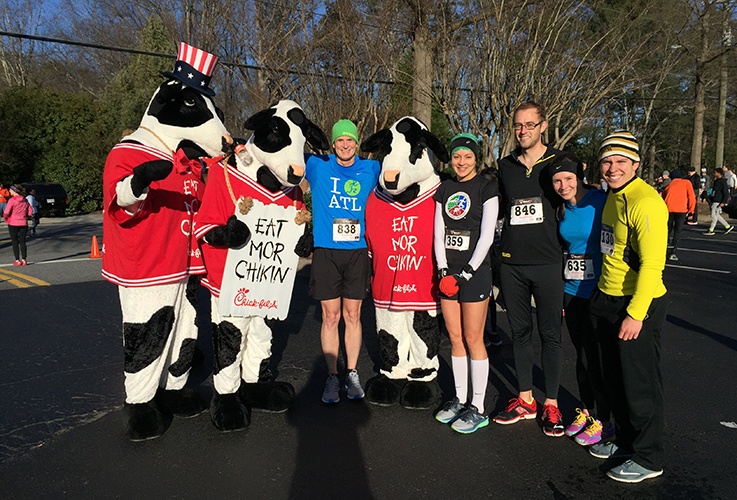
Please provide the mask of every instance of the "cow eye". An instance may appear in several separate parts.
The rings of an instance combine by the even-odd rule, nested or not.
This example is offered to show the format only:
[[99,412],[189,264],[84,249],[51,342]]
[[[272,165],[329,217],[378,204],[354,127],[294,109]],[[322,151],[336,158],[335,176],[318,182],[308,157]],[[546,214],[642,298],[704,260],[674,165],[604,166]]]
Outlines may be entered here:
[[194,98],[190,97],[186,98],[185,97],[184,102],[185,106],[190,107],[194,107],[196,103]]

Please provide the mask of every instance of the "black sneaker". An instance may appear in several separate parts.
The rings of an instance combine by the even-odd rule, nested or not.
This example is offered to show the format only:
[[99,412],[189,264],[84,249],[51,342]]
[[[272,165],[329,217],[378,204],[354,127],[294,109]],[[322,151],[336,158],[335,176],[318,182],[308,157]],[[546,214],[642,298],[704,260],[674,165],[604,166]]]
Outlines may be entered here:
[[542,418],[543,428],[545,434],[552,437],[560,437],[564,435],[565,428],[563,424],[562,414],[558,408],[551,404],[544,405]]

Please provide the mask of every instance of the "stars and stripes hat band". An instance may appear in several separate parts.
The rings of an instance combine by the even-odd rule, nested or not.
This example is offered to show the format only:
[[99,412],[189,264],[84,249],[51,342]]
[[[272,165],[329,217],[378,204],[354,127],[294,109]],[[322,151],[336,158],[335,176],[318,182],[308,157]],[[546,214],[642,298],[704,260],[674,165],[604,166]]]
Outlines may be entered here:
[[218,61],[219,57],[180,41],[176,64],[173,71],[162,73],[169,78],[173,78],[194,89],[206,95],[211,96],[215,93],[209,86],[212,74]]
[[630,159],[635,162],[640,162],[639,149],[639,145],[635,137],[631,132],[624,130],[619,130],[605,137],[600,146],[599,151],[599,161],[609,156],[620,155]]

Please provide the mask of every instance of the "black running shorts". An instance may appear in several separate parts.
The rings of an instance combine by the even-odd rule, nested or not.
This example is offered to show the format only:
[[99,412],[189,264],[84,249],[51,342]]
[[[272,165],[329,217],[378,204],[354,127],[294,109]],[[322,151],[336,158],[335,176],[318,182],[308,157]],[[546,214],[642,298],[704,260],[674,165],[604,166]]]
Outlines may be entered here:
[[339,298],[362,300],[368,295],[370,286],[371,267],[367,249],[347,250],[342,250],[322,248],[315,248],[313,254],[309,290],[310,295],[317,300],[328,300]]
[[470,281],[461,284],[458,293],[450,297],[446,296],[440,291],[438,296],[442,299],[453,300],[460,302],[481,302],[490,297],[492,286],[492,274],[489,265],[482,264],[480,268],[476,271]]

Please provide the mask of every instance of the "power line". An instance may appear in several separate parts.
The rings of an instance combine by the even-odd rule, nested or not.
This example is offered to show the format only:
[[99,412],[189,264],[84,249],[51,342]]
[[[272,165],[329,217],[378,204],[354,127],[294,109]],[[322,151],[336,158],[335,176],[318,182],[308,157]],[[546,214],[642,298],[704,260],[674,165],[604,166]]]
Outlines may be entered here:
[[[167,54],[130,48],[76,41],[72,40],[19,33],[9,32],[0,30],[0,36],[4,36],[31,40],[43,42],[53,43],[125,53],[167,58],[168,59],[176,59],[171,54]],[[236,63],[220,60],[218,63],[228,67],[233,67],[261,71],[269,71],[299,76],[317,77],[347,81],[352,81],[377,84],[392,85],[396,82],[389,80],[368,80],[360,78],[351,78],[340,75],[335,75],[328,73],[316,73],[305,71],[273,68],[266,66],[260,66],[241,63]]]

